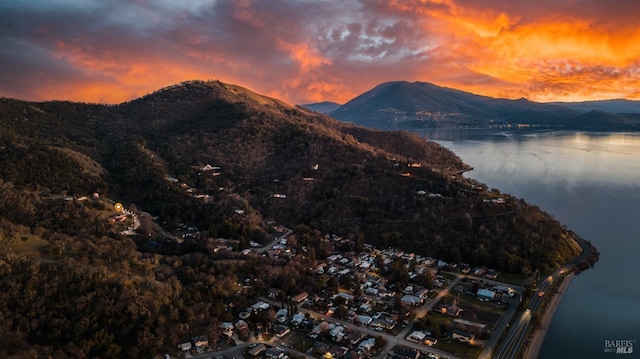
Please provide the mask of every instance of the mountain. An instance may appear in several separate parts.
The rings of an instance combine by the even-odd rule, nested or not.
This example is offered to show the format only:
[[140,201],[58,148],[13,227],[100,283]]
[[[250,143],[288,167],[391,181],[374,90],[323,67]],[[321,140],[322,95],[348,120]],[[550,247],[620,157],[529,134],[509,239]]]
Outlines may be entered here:
[[321,113],[328,114],[334,111],[342,105],[339,104],[334,102],[330,102],[326,101],[325,102],[306,104],[298,105],[309,110]]
[[[487,97],[473,94],[424,82],[414,82],[396,81],[381,84],[357,97],[330,113],[335,118],[343,121],[380,129],[396,129],[420,127],[483,127],[508,124],[526,124],[538,126],[569,127],[578,129],[582,127],[581,119],[589,123],[586,127],[593,128],[594,119],[580,111],[565,106],[533,102],[525,99],[512,100]],[[608,118],[608,123],[614,123],[620,127],[635,129],[640,125],[640,117],[635,121],[622,120],[613,115]],[[608,125],[602,124],[603,129]]]
[[[308,273],[335,250],[354,256],[368,243],[382,249],[391,246],[452,262],[487,267],[528,276],[537,268],[546,273],[568,262],[580,251],[569,231],[549,215],[521,200],[460,176],[471,168],[445,148],[404,131],[384,132],[344,123],[228,83],[193,81],[168,87],[132,101],[112,106],[57,101],[41,102],[0,99],[0,298],[0,357],[150,357],[161,352],[176,353],[176,345],[204,332],[212,342],[220,336],[219,323],[233,320],[271,287],[290,295],[319,289],[328,278]],[[282,226],[293,229],[287,253],[265,247],[263,254],[240,252],[257,244],[264,247],[286,231]],[[121,203],[128,211],[117,213],[114,204]],[[268,320],[251,317],[252,325]]]
[[598,111],[612,113],[623,113],[627,114],[636,113],[640,113],[640,101],[636,101],[623,99],[614,99],[612,100],[602,100],[578,102],[552,102],[548,104],[551,104],[566,107],[574,110],[583,112]]

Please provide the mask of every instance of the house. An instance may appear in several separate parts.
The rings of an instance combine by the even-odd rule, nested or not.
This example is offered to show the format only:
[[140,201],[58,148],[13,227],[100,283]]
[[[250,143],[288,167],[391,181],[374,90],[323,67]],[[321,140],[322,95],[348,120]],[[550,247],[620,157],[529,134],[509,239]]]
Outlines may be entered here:
[[186,343],[182,343],[179,345],[179,349],[184,352],[189,351],[192,349],[192,345],[191,342],[184,342]]
[[370,351],[375,345],[375,338],[368,338],[368,339],[361,342],[358,346],[358,348],[363,350]]
[[284,357],[284,352],[275,348],[269,348],[263,353],[265,353],[265,357],[268,359],[280,359]]
[[350,341],[351,345],[355,345],[367,337],[368,336],[364,333],[362,332],[358,332],[352,336]]
[[365,294],[375,296],[377,296],[379,292],[379,289],[377,288],[370,287],[365,290]]
[[424,340],[424,344],[428,346],[435,346],[433,345],[437,344],[437,339],[432,337],[427,336]]
[[265,351],[266,351],[267,347],[263,344],[261,343],[259,344],[249,348],[247,352],[249,356],[254,357],[258,356],[260,354]]
[[505,295],[509,295],[507,296],[512,297],[516,294],[515,290],[514,290],[510,287],[502,285],[496,285],[498,286],[494,286],[494,290]]
[[372,320],[373,319],[369,316],[361,315],[357,315],[355,319],[356,322],[363,325],[367,325],[371,324]]
[[450,333],[451,339],[455,339],[461,342],[468,343],[472,343],[475,338],[473,334],[466,332],[458,330],[452,330]]
[[205,349],[209,344],[208,339],[205,335],[201,335],[192,338],[193,343],[196,348],[197,351],[199,352]]
[[405,347],[401,347],[394,350],[394,354],[399,357],[401,358],[408,359],[418,359],[420,356],[420,351],[413,349]]
[[345,335],[344,331],[344,327],[340,326],[337,326],[332,329],[331,329],[329,333],[332,338],[335,342],[341,342]]
[[344,299],[347,303],[353,301],[354,297],[355,296],[346,293],[340,292],[335,295],[333,299],[340,297],[340,298],[344,298]]
[[404,295],[401,299],[401,303],[404,305],[415,306],[419,305],[423,303],[423,298],[411,295]]
[[305,317],[306,316],[302,313],[300,312],[296,314],[295,314],[291,320],[291,324],[294,326],[298,326],[304,321]]
[[407,338],[407,340],[413,341],[415,342],[422,343],[426,337],[426,335],[424,332],[420,331],[413,331]]
[[252,308],[254,311],[265,310],[269,309],[270,305],[269,304],[262,301],[260,301],[253,305]]
[[291,300],[296,303],[300,303],[307,299],[309,295],[307,292],[302,292],[297,295],[292,297],[291,296]]
[[233,323],[228,322],[224,322],[219,325],[219,326],[223,331],[222,333],[227,336],[230,337],[233,335],[233,331],[234,327]]
[[325,321],[324,321],[316,325],[312,330],[312,332],[316,334],[321,334],[319,333],[325,332],[331,329],[331,327],[329,323]]
[[288,310],[284,308],[279,310],[278,310],[276,314],[277,320],[278,322],[283,323],[286,321],[288,314]]
[[333,355],[331,356],[335,359],[340,359],[345,357],[345,356],[349,350],[349,349],[344,347],[340,347],[332,346],[329,351],[329,353]]
[[234,328],[240,330],[245,330],[249,328],[248,323],[243,320],[239,320],[235,325],[234,323]]
[[457,306],[455,305],[453,305],[446,308],[446,314],[453,317],[458,317],[463,310]]
[[493,269],[489,269],[485,274],[485,277],[489,279],[496,279],[499,274],[499,272]]
[[290,331],[290,330],[287,326],[281,325],[274,325],[273,329],[276,336],[280,338],[281,338],[287,335]]

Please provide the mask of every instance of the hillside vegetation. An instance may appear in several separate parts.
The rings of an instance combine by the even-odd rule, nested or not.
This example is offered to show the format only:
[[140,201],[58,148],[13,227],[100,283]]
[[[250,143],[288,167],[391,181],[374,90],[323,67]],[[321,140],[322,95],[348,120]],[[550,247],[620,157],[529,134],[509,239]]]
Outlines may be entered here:
[[[238,296],[238,283],[251,276],[260,290],[275,286],[291,295],[311,284],[304,274],[316,258],[297,256],[290,261],[268,262],[258,257],[224,262],[218,259],[235,258],[233,252],[222,255],[211,251],[211,243],[218,238],[232,239],[235,251],[247,248],[250,242],[265,243],[274,237],[274,225],[296,228],[319,259],[323,254],[322,234],[336,234],[353,240],[357,247],[367,242],[379,247],[393,246],[433,257],[527,275],[539,267],[544,273],[565,263],[579,252],[566,228],[536,207],[460,176],[470,168],[450,151],[405,132],[383,132],[350,125],[226,83],[193,81],[166,88],[136,100],[114,106],[59,102],[39,103],[0,98],[0,274],[1,327],[0,356],[147,357],[167,349],[194,332],[205,332],[216,338],[217,323],[234,318],[225,306],[233,301],[235,308],[246,308],[256,296]],[[134,212],[141,223],[132,237],[122,233],[132,221],[113,222],[115,201]],[[196,227],[199,235],[179,237],[186,227]]]

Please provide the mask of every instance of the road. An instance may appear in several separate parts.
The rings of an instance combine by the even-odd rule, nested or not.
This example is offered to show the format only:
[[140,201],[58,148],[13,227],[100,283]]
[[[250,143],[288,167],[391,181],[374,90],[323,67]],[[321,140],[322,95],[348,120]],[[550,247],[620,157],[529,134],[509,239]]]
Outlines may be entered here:
[[531,323],[531,318],[538,310],[545,296],[551,295],[549,289],[553,281],[569,272],[579,263],[588,258],[591,254],[591,248],[583,239],[578,237],[576,240],[583,249],[582,253],[573,260],[557,270],[543,280],[538,284],[538,288],[525,311],[514,325],[510,329],[505,340],[502,345],[498,350],[493,358],[513,358],[520,357],[520,351],[524,342],[527,338],[528,333]]
[[263,247],[257,248],[253,248],[252,251],[256,253],[261,254],[266,252],[271,249],[274,245],[278,244],[281,240],[286,238],[293,232],[292,230],[282,226],[281,227],[285,229],[285,232],[281,235],[277,237],[270,243]]

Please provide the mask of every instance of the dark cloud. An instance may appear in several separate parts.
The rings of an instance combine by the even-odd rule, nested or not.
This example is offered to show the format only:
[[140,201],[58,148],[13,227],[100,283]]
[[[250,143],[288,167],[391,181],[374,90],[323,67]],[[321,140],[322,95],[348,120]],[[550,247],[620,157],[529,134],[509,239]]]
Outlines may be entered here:
[[[595,0],[516,2],[493,0],[359,0],[334,1],[264,0],[127,1],[123,0],[99,1],[44,0],[37,3],[16,2],[0,4],[0,96],[39,99],[61,98],[85,101],[116,102],[139,96],[169,84],[195,78],[228,81],[295,103],[324,100],[344,101],[382,82],[393,80],[428,81],[490,95],[523,96],[538,99],[575,96],[590,97],[625,96],[620,90],[634,87],[640,55],[640,35],[636,23],[640,2],[623,0],[612,4]],[[571,86],[573,81],[588,81],[590,94]],[[558,65],[568,59],[573,61],[569,69]],[[637,96],[636,89],[627,91],[627,97]]]

